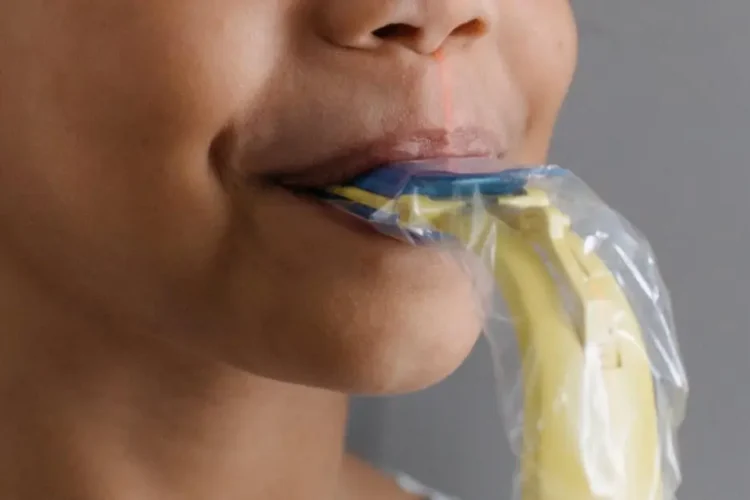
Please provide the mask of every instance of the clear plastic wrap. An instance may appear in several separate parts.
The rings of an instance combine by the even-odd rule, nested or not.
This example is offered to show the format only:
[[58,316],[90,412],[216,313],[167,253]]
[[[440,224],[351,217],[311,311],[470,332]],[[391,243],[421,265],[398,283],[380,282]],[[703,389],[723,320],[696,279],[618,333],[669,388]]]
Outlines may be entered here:
[[[675,336],[669,295],[660,275],[651,249],[644,237],[570,172],[554,166],[511,169],[493,173],[454,173],[494,170],[487,160],[449,160],[396,165],[361,176],[348,185],[333,188],[319,194],[341,209],[367,220],[386,234],[413,245],[441,245],[458,258],[475,279],[478,300],[482,300],[487,315],[485,332],[495,363],[499,405],[510,442],[520,460],[514,497],[520,500],[672,500],[681,478],[675,437],[684,416],[688,385]],[[498,492],[498,500],[510,492]]]

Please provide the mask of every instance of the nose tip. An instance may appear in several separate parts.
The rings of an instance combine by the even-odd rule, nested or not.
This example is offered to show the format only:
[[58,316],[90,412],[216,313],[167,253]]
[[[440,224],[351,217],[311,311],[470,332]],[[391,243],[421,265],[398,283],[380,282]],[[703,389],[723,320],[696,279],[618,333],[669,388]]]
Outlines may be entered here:
[[469,42],[482,36],[490,30],[490,16],[481,0],[328,0],[321,12],[321,27],[323,36],[331,42],[343,47],[364,50],[375,50],[385,45],[399,45],[416,53],[428,55],[436,52],[452,41]]

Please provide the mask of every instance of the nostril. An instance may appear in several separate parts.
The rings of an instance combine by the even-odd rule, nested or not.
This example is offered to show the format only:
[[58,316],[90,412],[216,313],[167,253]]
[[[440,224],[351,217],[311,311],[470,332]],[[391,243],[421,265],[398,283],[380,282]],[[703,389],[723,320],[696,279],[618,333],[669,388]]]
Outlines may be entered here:
[[383,25],[369,33],[365,39],[369,49],[378,47],[383,43],[392,43],[401,45],[421,54],[433,54],[452,38],[459,43],[466,43],[472,40],[480,38],[488,32],[490,28],[486,20],[480,17],[476,17],[460,24],[456,23],[446,26],[437,22],[425,26],[406,23],[391,23]]
[[487,26],[486,22],[480,19],[476,18],[464,23],[459,26],[453,30],[451,34],[455,36],[477,37],[485,34],[487,30]]
[[[411,39],[416,38],[422,33],[422,29],[406,23],[391,23],[375,30],[371,33],[380,40],[398,39]],[[481,19],[475,18],[458,26],[451,32],[451,36],[476,37],[480,36],[486,33],[487,29],[487,24]]]
[[371,32],[376,37],[384,40],[391,39],[414,38],[420,34],[421,29],[411,25],[403,23],[391,23]]

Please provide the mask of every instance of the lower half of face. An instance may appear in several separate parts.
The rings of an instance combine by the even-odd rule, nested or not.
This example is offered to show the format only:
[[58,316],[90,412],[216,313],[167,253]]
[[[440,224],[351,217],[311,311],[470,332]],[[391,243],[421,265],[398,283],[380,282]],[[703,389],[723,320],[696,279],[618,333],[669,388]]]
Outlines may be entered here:
[[[456,256],[438,249],[413,247],[376,233],[366,225],[287,190],[277,181],[315,185],[341,181],[380,162],[429,155],[478,155],[502,157],[509,163],[544,163],[556,116],[571,80],[575,57],[575,35],[569,9],[564,0],[515,1],[434,0],[435,9],[398,11],[402,3],[379,0],[286,0],[279,2],[222,0],[207,7],[203,1],[137,3],[119,0],[90,9],[90,2],[75,1],[62,12],[38,13],[16,0],[14,7],[26,24],[22,32],[0,20],[0,61],[13,70],[0,77],[0,95],[15,96],[0,111],[0,229],[7,237],[0,245],[0,265],[75,305],[70,312],[100,311],[131,331],[145,331],[261,376],[351,392],[390,393],[415,390],[442,380],[458,367],[474,346],[483,324],[475,283]],[[98,18],[117,23],[122,29],[104,29]]]

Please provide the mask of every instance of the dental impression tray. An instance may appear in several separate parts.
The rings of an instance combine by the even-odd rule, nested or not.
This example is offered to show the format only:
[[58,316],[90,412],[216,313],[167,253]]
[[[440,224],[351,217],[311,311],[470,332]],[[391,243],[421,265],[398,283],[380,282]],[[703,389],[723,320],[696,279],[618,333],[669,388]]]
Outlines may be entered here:
[[[673,334],[670,307],[647,243],[568,171],[554,167],[508,170],[491,174],[453,174],[429,163],[395,165],[361,176],[348,185],[333,187],[317,195],[374,225],[383,232],[411,244],[459,247],[482,260],[484,270],[493,275],[500,301],[492,302],[516,333],[524,404],[512,410],[522,416],[518,494],[520,500],[659,500],[671,498],[679,482],[679,466],[672,447],[672,436],[682,419],[681,412],[687,392],[687,383]],[[496,325],[487,327],[486,335],[502,336]],[[488,311],[487,317],[498,316],[498,311]]]

